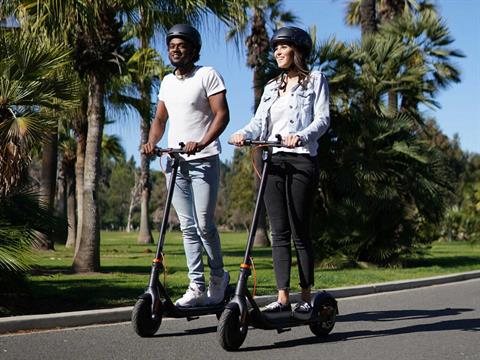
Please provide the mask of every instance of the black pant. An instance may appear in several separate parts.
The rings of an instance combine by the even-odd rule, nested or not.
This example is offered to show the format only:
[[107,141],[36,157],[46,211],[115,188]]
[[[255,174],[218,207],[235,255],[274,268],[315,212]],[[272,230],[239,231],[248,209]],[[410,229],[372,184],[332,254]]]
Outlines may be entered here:
[[291,241],[293,237],[296,252],[299,271],[301,288],[306,289],[314,285],[314,264],[312,240],[310,232],[311,220],[311,214],[316,187],[318,183],[318,168],[317,159],[307,155],[281,152],[273,155],[269,169],[264,198],[272,232],[272,248],[273,262],[278,290],[286,290],[290,289],[291,247]]

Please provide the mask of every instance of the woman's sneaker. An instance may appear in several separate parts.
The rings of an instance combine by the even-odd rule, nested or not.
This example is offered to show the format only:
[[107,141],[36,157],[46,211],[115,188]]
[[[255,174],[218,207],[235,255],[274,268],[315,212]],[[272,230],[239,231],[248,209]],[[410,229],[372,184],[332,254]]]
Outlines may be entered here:
[[298,303],[294,305],[293,309],[293,313],[294,317],[300,319],[305,320],[310,318],[313,309],[310,303],[309,303],[302,300],[298,302]]
[[277,313],[285,311],[291,311],[291,307],[290,303],[285,305],[277,301],[275,301],[265,306],[262,310],[262,312],[269,313]]
[[207,292],[208,301],[208,305],[214,305],[218,304],[223,301],[225,295],[225,291],[229,283],[230,277],[228,272],[225,270],[223,276],[218,277],[216,276],[211,276]]
[[198,284],[191,282],[186,292],[182,298],[178,299],[175,303],[176,306],[183,307],[197,307],[205,305],[207,301],[207,294],[205,290],[200,289]]

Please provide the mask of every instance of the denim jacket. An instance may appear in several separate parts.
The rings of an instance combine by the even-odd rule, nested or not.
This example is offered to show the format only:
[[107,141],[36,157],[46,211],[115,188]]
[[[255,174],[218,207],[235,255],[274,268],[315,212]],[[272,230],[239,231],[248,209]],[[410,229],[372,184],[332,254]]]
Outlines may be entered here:
[[[324,75],[319,71],[312,71],[305,88],[298,84],[294,86],[289,94],[285,95],[290,97],[288,102],[289,112],[288,117],[289,121],[288,126],[289,133],[299,136],[305,147],[308,147],[311,157],[317,154],[318,145],[317,141],[327,130],[330,124],[329,109],[329,97],[328,84]],[[268,126],[270,119],[270,109],[272,105],[278,97],[278,92],[279,82],[273,81],[265,86],[263,94],[260,103],[254,116],[248,124],[237,132],[244,134],[246,138],[265,140],[268,138]]]

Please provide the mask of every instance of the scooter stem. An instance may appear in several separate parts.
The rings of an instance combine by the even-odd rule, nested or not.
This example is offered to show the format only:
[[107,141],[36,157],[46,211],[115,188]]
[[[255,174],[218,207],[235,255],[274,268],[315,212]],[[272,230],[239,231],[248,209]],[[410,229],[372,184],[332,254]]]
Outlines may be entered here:
[[176,153],[171,153],[170,155],[173,160],[172,166],[172,170],[169,182],[166,202],[165,205],[165,209],[163,215],[160,231],[158,246],[157,245],[156,259],[158,259],[162,256],[162,252],[165,239],[166,229],[167,229],[170,209],[170,205],[172,200],[174,190],[175,182],[178,170],[180,160],[180,156]]
[[244,264],[250,264],[250,255],[253,247],[254,241],[259,219],[259,215],[261,204],[262,206],[263,197],[266,185],[267,175],[268,166],[270,161],[270,154],[268,149],[262,149],[262,158],[264,162],[262,172],[260,184],[259,189],[257,196],[251,228],[248,239],[246,252],[245,253]]

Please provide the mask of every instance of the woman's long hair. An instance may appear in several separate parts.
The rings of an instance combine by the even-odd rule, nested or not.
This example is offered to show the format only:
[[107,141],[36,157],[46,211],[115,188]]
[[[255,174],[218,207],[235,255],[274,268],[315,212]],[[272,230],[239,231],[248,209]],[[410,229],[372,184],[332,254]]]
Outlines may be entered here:
[[287,85],[287,74],[289,70],[294,70],[298,73],[299,79],[299,83],[304,89],[308,83],[310,72],[309,67],[308,67],[305,55],[293,45],[290,45],[294,52],[293,61],[290,67],[286,70],[282,70],[281,74],[273,80],[280,81],[279,89],[284,90]]

